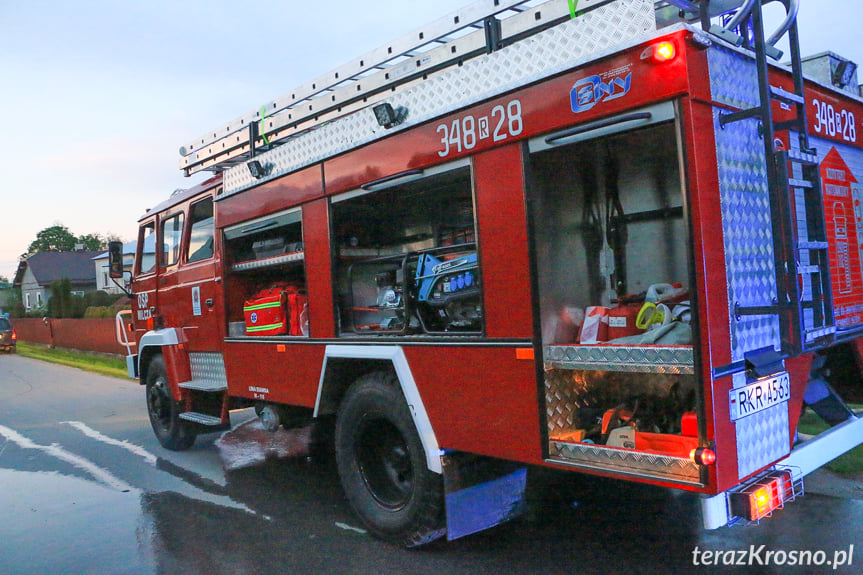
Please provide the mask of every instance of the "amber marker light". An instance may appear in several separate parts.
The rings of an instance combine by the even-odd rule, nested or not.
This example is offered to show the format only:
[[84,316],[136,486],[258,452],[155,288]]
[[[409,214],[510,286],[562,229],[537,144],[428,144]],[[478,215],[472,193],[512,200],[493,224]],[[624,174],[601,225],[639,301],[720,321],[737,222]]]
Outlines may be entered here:
[[775,507],[771,503],[771,495],[769,486],[765,485],[756,490],[752,496],[754,507],[754,517],[757,518],[763,516]]

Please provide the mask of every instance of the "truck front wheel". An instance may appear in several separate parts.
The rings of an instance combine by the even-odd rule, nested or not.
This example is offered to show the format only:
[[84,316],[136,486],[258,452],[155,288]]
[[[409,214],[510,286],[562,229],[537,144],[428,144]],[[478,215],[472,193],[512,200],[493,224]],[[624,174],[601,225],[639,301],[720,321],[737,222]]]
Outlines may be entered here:
[[192,446],[196,438],[196,434],[189,424],[179,418],[180,405],[172,396],[163,359],[160,355],[153,358],[147,373],[146,384],[146,393],[147,407],[150,421],[156,436],[161,445],[167,449],[177,451],[185,450]]
[[358,379],[347,392],[337,417],[335,435],[336,459],[343,489],[353,509],[375,536],[395,544],[410,547],[430,542],[445,534],[442,476],[428,469],[425,453],[409,409],[394,373],[373,373]]

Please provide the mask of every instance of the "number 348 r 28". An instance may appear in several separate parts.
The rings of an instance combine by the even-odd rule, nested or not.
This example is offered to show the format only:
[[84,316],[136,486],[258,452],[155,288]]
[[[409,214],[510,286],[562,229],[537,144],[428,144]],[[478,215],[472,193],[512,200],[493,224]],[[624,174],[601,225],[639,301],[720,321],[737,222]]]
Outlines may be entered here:
[[454,152],[458,153],[475,148],[479,141],[490,139],[494,142],[499,142],[505,140],[509,137],[521,134],[523,130],[522,107],[520,100],[512,100],[505,106],[496,104],[489,115],[477,117],[470,115],[455,119],[450,123],[438,124],[437,131],[441,136],[442,149],[438,151],[439,157],[446,157]]
[[855,115],[850,111],[843,109],[836,109],[832,104],[815,99],[812,102],[815,107],[814,131],[818,134],[834,137],[839,137],[848,142],[857,142],[857,128]]

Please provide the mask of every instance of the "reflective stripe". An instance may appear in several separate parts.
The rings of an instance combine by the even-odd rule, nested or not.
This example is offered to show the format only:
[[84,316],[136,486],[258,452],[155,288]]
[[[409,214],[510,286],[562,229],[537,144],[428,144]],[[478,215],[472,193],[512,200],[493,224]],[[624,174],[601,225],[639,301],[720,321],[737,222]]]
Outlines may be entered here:
[[262,309],[281,307],[281,302],[277,301],[275,302],[265,303],[248,306],[244,306],[244,311],[252,311]]
[[270,330],[280,328],[284,326],[284,322],[279,323],[252,327],[246,326],[246,332],[254,332]]

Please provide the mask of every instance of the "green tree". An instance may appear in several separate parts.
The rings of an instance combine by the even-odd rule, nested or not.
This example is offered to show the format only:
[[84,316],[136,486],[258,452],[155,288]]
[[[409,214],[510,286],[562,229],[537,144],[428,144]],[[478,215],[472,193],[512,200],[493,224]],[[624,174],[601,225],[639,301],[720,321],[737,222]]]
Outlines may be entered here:
[[109,241],[119,239],[116,235],[110,234],[106,236],[97,233],[93,234],[84,234],[77,237],[64,225],[58,223],[40,231],[33,242],[29,246],[27,252],[24,256],[40,252],[61,251],[59,252],[73,251],[77,245],[83,245],[84,250],[95,251],[106,250]]
[[51,297],[48,301],[47,308],[47,316],[54,318],[79,318],[83,317],[87,305],[84,297],[71,295],[71,284],[68,278],[64,278],[51,283]]
[[78,237],[76,243],[83,244],[85,250],[96,251],[106,250],[108,240],[99,234],[85,234]]
[[9,298],[11,309],[8,310],[12,317],[24,317],[26,311],[22,302],[22,293],[20,288],[13,287],[11,290],[12,296]]
[[47,303],[48,316],[54,318],[60,318],[67,317],[71,307],[71,286],[70,281],[66,278],[52,282],[50,286],[51,292],[51,296]]
[[60,224],[46,228],[37,233],[36,240],[33,241],[28,248],[28,253],[31,254],[39,252],[62,251],[70,251],[74,250],[76,242],[75,236],[64,226]]

